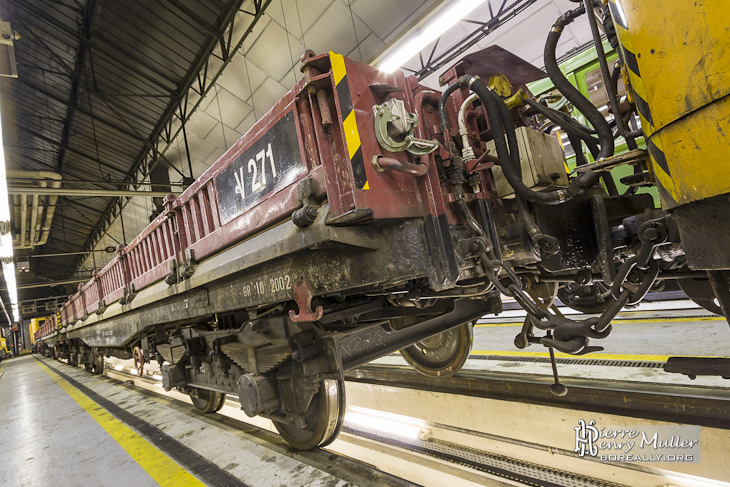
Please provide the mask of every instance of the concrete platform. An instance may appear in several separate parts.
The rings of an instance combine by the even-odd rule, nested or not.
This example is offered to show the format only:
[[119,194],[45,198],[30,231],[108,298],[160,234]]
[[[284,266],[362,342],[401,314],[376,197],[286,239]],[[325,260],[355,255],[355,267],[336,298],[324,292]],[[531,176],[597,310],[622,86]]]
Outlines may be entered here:
[[3,433],[4,449],[0,485],[16,487],[78,485],[127,486],[143,487],[148,486],[324,486],[331,487],[384,485],[403,486],[414,485],[354,461],[322,451],[298,452],[289,450],[279,437],[258,428],[227,423],[216,415],[202,416],[193,411],[190,405],[150,395],[104,376],[94,376],[79,368],[38,356],[23,356],[3,363],[0,369],[0,400],[4,410]]

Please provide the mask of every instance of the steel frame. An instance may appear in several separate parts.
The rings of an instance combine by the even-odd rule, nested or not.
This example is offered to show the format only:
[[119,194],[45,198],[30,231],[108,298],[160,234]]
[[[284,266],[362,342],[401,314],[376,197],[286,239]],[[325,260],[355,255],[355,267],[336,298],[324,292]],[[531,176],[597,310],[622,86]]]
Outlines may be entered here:
[[[170,147],[177,136],[183,130],[186,123],[198,107],[249,35],[272,0],[253,0],[255,11],[251,12],[239,9],[244,0],[233,0],[221,14],[218,29],[212,30],[206,42],[199,51],[198,55],[177,87],[167,107],[147,140],[146,147],[141,149],[125,179],[129,179],[131,184],[145,179]],[[84,250],[93,249],[107,229],[117,219],[130,197],[116,198],[108,205],[100,222],[92,232],[83,247]],[[253,17],[250,24],[234,45],[232,37],[238,12],[243,12]],[[222,63],[212,78],[208,79],[208,73],[211,69],[211,58],[217,45],[220,47]],[[188,107],[190,89],[200,96],[192,107]],[[79,256],[73,266],[77,267],[84,261],[83,256]],[[181,125],[175,129],[176,119]]]
[[[419,58],[421,65],[420,69],[414,70],[405,67],[401,68],[414,74],[419,81],[438,71],[461,55],[478,42],[516,16],[538,0],[516,0],[507,6],[507,0],[488,0],[487,4],[490,12],[490,20],[485,22],[467,19],[463,19],[462,22],[480,25],[480,27],[464,37],[459,41],[446,49],[440,54],[435,56],[439,43],[440,37],[435,40],[428,58],[424,63],[423,52],[419,53]],[[493,3],[499,4],[498,10],[494,13]]]

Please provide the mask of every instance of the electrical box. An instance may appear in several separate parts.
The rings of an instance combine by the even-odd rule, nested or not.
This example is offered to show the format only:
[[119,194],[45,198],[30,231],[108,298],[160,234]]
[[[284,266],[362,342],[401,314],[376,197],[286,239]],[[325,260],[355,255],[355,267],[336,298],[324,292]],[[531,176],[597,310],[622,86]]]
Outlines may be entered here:
[[[535,190],[551,187],[563,187],[568,186],[569,182],[564,161],[563,151],[557,138],[526,127],[520,127],[515,129],[519,149],[520,161],[523,181],[526,186]],[[498,197],[507,197],[514,194],[514,190],[505,177],[500,167],[494,165],[492,172],[495,181]],[[492,154],[497,155],[493,139],[485,144]]]

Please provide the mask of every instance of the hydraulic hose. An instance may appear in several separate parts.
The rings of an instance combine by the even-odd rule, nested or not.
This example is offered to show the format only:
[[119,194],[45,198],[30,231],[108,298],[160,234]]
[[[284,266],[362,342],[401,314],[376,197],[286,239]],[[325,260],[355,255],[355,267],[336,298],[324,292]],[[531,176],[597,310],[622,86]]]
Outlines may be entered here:
[[[556,48],[564,27],[570,23],[577,17],[585,13],[585,5],[581,6],[559,17],[548,35],[544,51],[545,70],[555,86],[588,120],[595,129],[597,133],[600,146],[597,161],[612,156],[614,150],[613,135],[610,126],[598,109],[565,78],[558,65],[556,55]],[[596,183],[601,176],[601,172],[588,172],[574,179],[567,190],[572,195],[577,195]]]
[[[542,204],[556,204],[566,200],[565,190],[559,190],[555,192],[536,192],[526,186],[522,180],[516,138],[511,120],[509,124],[512,130],[505,131],[502,113],[495,96],[478,77],[471,77],[469,81],[471,89],[478,95],[486,110],[492,130],[492,134],[500,164],[505,177],[518,195],[529,201]],[[505,133],[513,149],[513,154],[509,151],[504,135]],[[506,104],[504,108],[509,113]],[[501,98],[500,103],[504,104]]]
[[[621,70],[618,63],[614,68],[611,74],[611,83],[616,94],[616,101],[618,104],[618,82],[621,75]],[[633,150],[639,148],[632,133],[628,133],[624,138],[625,138],[629,150]]]
[[[522,181],[522,176],[521,163],[519,153],[519,147],[516,136],[516,131],[514,127],[509,109],[503,99],[496,93],[490,90],[489,93],[492,97],[499,110],[504,129],[507,137],[511,159],[520,181]],[[525,198],[518,194],[515,198],[520,216],[530,237],[538,246],[542,246],[544,237],[545,237],[536,223],[528,208]],[[545,194],[536,192],[533,191],[534,194]]]
[[588,162],[583,153],[581,142],[581,139],[570,134],[568,134],[568,139],[575,153],[576,157],[576,166],[579,167],[588,164]]
[[449,124],[446,111],[446,104],[448,99],[453,93],[455,91],[460,88],[461,84],[461,78],[456,82],[450,85],[442,94],[439,100],[438,105],[438,113],[441,131],[443,132],[449,129]]
[[[484,236],[486,229],[482,229],[469,210],[465,200],[465,196],[462,182],[452,181],[454,188],[454,196],[456,205],[459,212],[464,219],[467,225],[479,236]],[[462,76],[454,83],[447,88],[443,93],[438,103],[438,112],[441,132],[446,132],[450,129],[446,109],[446,105],[448,98],[470,78],[469,76]],[[452,142],[452,147],[455,148]]]
[[548,108],[536,101],[528,99],[523,99],[524,102],[536,111],[560,126],[566,133],[576,136],[590,144],[598,144],[599,140],[592,136],[584,129],[593,130],[578,123],[567,115],[555,110]]
[[[600,32],[597,23],[593,8],[593,0],[584,0],[584,5],[588,13],[588,19],[593,38],[596,45],[596,51],[601,71],[604,81],[608,81],[612,79],[605,53],[603,47]],[[618,134],[625,137],[630,133],[624,121],[620,110],[617,92],[614,88],[613,83],[605,82],[605,88],[616,124]]]

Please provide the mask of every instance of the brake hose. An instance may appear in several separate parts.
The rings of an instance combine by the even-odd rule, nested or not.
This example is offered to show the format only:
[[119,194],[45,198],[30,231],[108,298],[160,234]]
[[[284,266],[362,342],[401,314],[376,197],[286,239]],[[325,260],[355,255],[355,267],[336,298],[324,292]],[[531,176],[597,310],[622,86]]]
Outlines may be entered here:
[[[545,70],[555,86],[586,118],[593,126],[597,133],[600,146],[600,150],[595,160],[599,161],[613,155],[614,150],[613,135],[610,126],[596,107],[565,78],[558,65],[556,57],[556,48],[564,27],[586,11],[583,5],[570,11],[558,18],[548,35],[544,51]],[[577,195],[596,183],[601,176],[601,172],[587,172],[574,179],[569,185],[568,190],[571,195]]]

